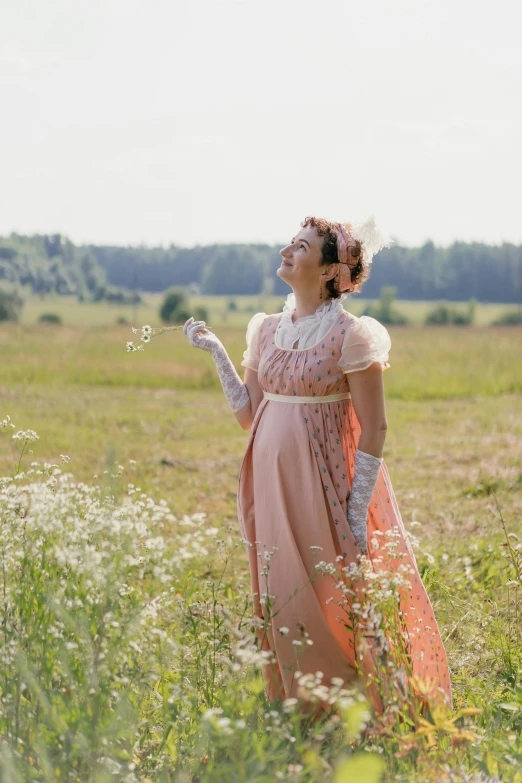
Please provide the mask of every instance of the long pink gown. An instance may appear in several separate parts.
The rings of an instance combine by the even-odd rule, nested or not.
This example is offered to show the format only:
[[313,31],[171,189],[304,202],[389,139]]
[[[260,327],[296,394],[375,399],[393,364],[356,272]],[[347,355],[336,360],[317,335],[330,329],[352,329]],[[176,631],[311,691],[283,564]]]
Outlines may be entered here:
[[[296,673],[323,672],[323,684],[330,685],[331,678],[340,678],[348,685],[356,678],[354,638],[341,621],[347,617],[336,605],[342,594],[337,594],[330,574],[317,574],[315,564],[322,560],[340,567],[355,561],[359,551],[345,517],[353,477],[355,454],[361,431],[350,397],[334,401],[314,402],[314,397],[347,393],[349,388],[346,376],[338,366],[342,350],[361,320],[343,309],[326,335],[313,348],[279,349],[276,332],[282,313],[265,316],[258,331],[258,378],[261,388],[276,399],[264,397],[256,412],[240,471],[237,498],[238,521],[249,559],[254,615],[259,619],[257,632],[261,648],[275,652],[276,662],[264,667],[265,691],[268,701],[296,696]],[[412,568],[409,592],[401,606],[408,631],[413,673],[433,678],[447,702],[452,706],[452,690],[446,654],[429,597],[424,586],[398,507],[384,459],[367,513],[369,558],[377,557],[370,540],[374,531],[400,530],[400,546]],[[310,397],[310,402],[290,401],[292,397]]]

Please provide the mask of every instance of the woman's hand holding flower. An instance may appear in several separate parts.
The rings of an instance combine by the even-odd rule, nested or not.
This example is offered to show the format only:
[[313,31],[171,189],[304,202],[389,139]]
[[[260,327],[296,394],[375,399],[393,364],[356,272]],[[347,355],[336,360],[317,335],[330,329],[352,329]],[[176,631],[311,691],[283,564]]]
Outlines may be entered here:
[[195,321],[191,316],[183,326],[183,332],[187,337],[191,346],[200,348],[210,353],[215,363],[223,389],[231,410],[235,413],[251,402],[247,387],[240,378],[223,344],[216,335],[208,331],[205,327],[206,321]]
[[194,317],[190,317],[185,323],[183,327],[184,334],[188,337],[189,343],[192,347],[200,348],[212,354],[218,347],[225,348],[218,337],[207,329],[205,321],[194,321]]

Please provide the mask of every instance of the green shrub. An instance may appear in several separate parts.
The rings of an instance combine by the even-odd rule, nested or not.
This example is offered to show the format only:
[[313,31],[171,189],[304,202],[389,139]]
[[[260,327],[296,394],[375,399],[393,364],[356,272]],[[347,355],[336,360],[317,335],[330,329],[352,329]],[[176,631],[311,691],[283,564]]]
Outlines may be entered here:
[[192,315],[188,311],[186,294],[182,289],[172,288],[167,291],[160,309],[159,314],[162,321],[169,324],[177,324],[185,321]]
[[105,288],[102,293],[103,294],[100,298],[108,302],[117,304],[126,305],[140,304],[144,301],[139,292],[129,292],[118,289],[113,289]]
[[227,310],[232,311],[237,311],[238,309],[236,302],[234,299],[232,299],[227,302]]
[[58,314],[52,313],[43,313],[39,318],[39,322],[44,323],[60,325],[62,324],[62,318]]
[[197,320],[208,321],[208,310],[203,306],[198,306],[191,310],[184,290],[176,288],[172,288],[167,291],[159,312],[160,317],[163,322],[169,324],[182,324],[192,316]]
[[18,321],[23,307],[23,300],[16,290],[0,289],[0,321]]
[[424,321],[425,325],[444,325],[450,322],[449,308],[445,305],[439,305],[436,307],[431,309],[427,314]]
[[[208,309],[203,306],[199,306],[194,309],[192,314],[195,320],[202,320],[206,322],[208,321]],[[191,316],[189,315],[186,317],[188,318]]]
[[380,299],[378,303],[372,304],[366,307],[362,314],[370,316],[384,324],[403,325],[408,324],[409,319],[400,312],[393,308],[392,304],[398,289],[394,286],[382,286],[380,292]]
[[428,312],[424,321],[425,325],[471,325],[474,320],[476,304],[476,299],[470,299],[468,305],[468,313],[462,313],[454,307],[451,307],[444,303],[439,304]]
[[515,310],[511,311],[508,311],[492,322],[492,325],[522,325],[522,310]]

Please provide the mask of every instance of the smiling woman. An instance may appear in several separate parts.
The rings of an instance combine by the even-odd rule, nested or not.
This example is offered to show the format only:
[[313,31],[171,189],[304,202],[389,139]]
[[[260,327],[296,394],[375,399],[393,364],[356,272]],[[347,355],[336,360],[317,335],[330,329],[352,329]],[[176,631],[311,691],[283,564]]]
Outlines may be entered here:
[[[322,282],[327,290],[326,296],[334,300],[344,292],[357,293],[369,275],[373,255],[389,243],[378,231],[373,217],[358,227],[339,223],[332,224],[322,218],[308,217],[301,224],[302,230],[297,237],[293,237],[291,243],[280,251],[282,258],[281,267],[292,268],[299,276],[305,276],[307,267],[319,265],[326,268]],[[290,284],[283,274],[278,274],[283,279]],[[336,274],[330,274],[333,265]],[[293,282],[298,279],[294,273]],[[321,287],[320,297],[322,300],[323,294]]]
[[[389,368],[390,337],[385,327],[370,316],[357,317],[342,307],[348,293],[358,291],[369,274],[372,257],[386,242],[372,218],[357,226],[329,222],[318,218],[306,218],[292,242],[280,251],[282,262],[276,273],[293,289],[281,314],[255,313],[247,328],[247,346],[242,363],[246,370],[243,384],[220,341],[204,327],[206,323],[187,321],[186,331],[190,344],[212,352],[229,404],[239,422],[250,434],[240,471],[237,498],[238,521],[249,559],[253,603],[260,648],[274,654],[264,672],[268,700],[296,696],[296,674],[323,673],[325,686],[339,679],[348,684],[363,676],[376,712],[384,709],[383,697],[370,682],[375,663],[372,652],[359,658],[359,637],[339,616],[344,572],[362,562],[377,574],[382,564],[379,536],[392,536],[409,575],[399,605],[411,673],[434,678],[440,697],[452,704],[452,692],[446,655],[437,624],[404,527],[383,455],[387,426],[382,372]],[[307,575],[314,574],[316,548],[339,580],[335,590],[326,575],[306,583]],[[302,644],[304,632],[308,640],[301,660],[296,661],[296,646]],[[317,716],[330,710],[327,699],[323,699]],[[361,586],[360,580],[352,589],[352,605]],[[392,643],[405,643],[400,632]]]

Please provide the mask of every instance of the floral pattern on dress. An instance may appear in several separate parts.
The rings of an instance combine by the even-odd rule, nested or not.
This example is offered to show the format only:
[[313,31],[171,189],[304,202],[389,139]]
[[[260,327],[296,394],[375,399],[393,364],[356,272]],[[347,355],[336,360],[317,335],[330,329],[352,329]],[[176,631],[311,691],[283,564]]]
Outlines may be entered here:
[[[317,345],[304,349],[282,349],[277,344],[277,328],[282,314],[264,316],[257,336],[259,349],[258,378],[262,390],[278,395],[310,397],[310,401],[290,404],[264,398],[256,411],[239,477],[238,500],[238,515],[242,536],[255,547],[255,509],[252,503],[252,445],[268,405],[298,409],[292,421],[292,427],[304,428],[296,436],[296,442],[308,443],[313,453],[322,485],[329,518],[336,537],[336,548],[343,556],[345,566],[355,559],[358,551],[346,518],[347,503],[352,485],[356,450],[362,430],[350,398],[331,402],[314,402],[314,397],[349,392],[348,376],[338,366],[347,334],[353,325],[355,316],[343,311],[330,329]],[[414,675],[437,677],[451,704],[452,694],[446,654],[430,601],[421,579],[413,551],[409,542],[395,497],[386,464],[384,459],[368,510],[368,544],[369,556],[376,569],[378,560],[371,541],[375,532],[400,531],[400,547],[411,567],[411,584],[401,608],[407,628]],[[249,552],[253,586],[260,587],[263,578],[258,573],[256,556]],[[383,370],[389,368],[385,335],[384,341],[376,351],[374,360],[381,360]],[[258,614],[263,612],[255,596],[254,605]],[[268,436],[271,444],[279,433]],[[284,674],[278,670],[278,678],[283,682]],[[361,335],[360,321],[356,322]]]

